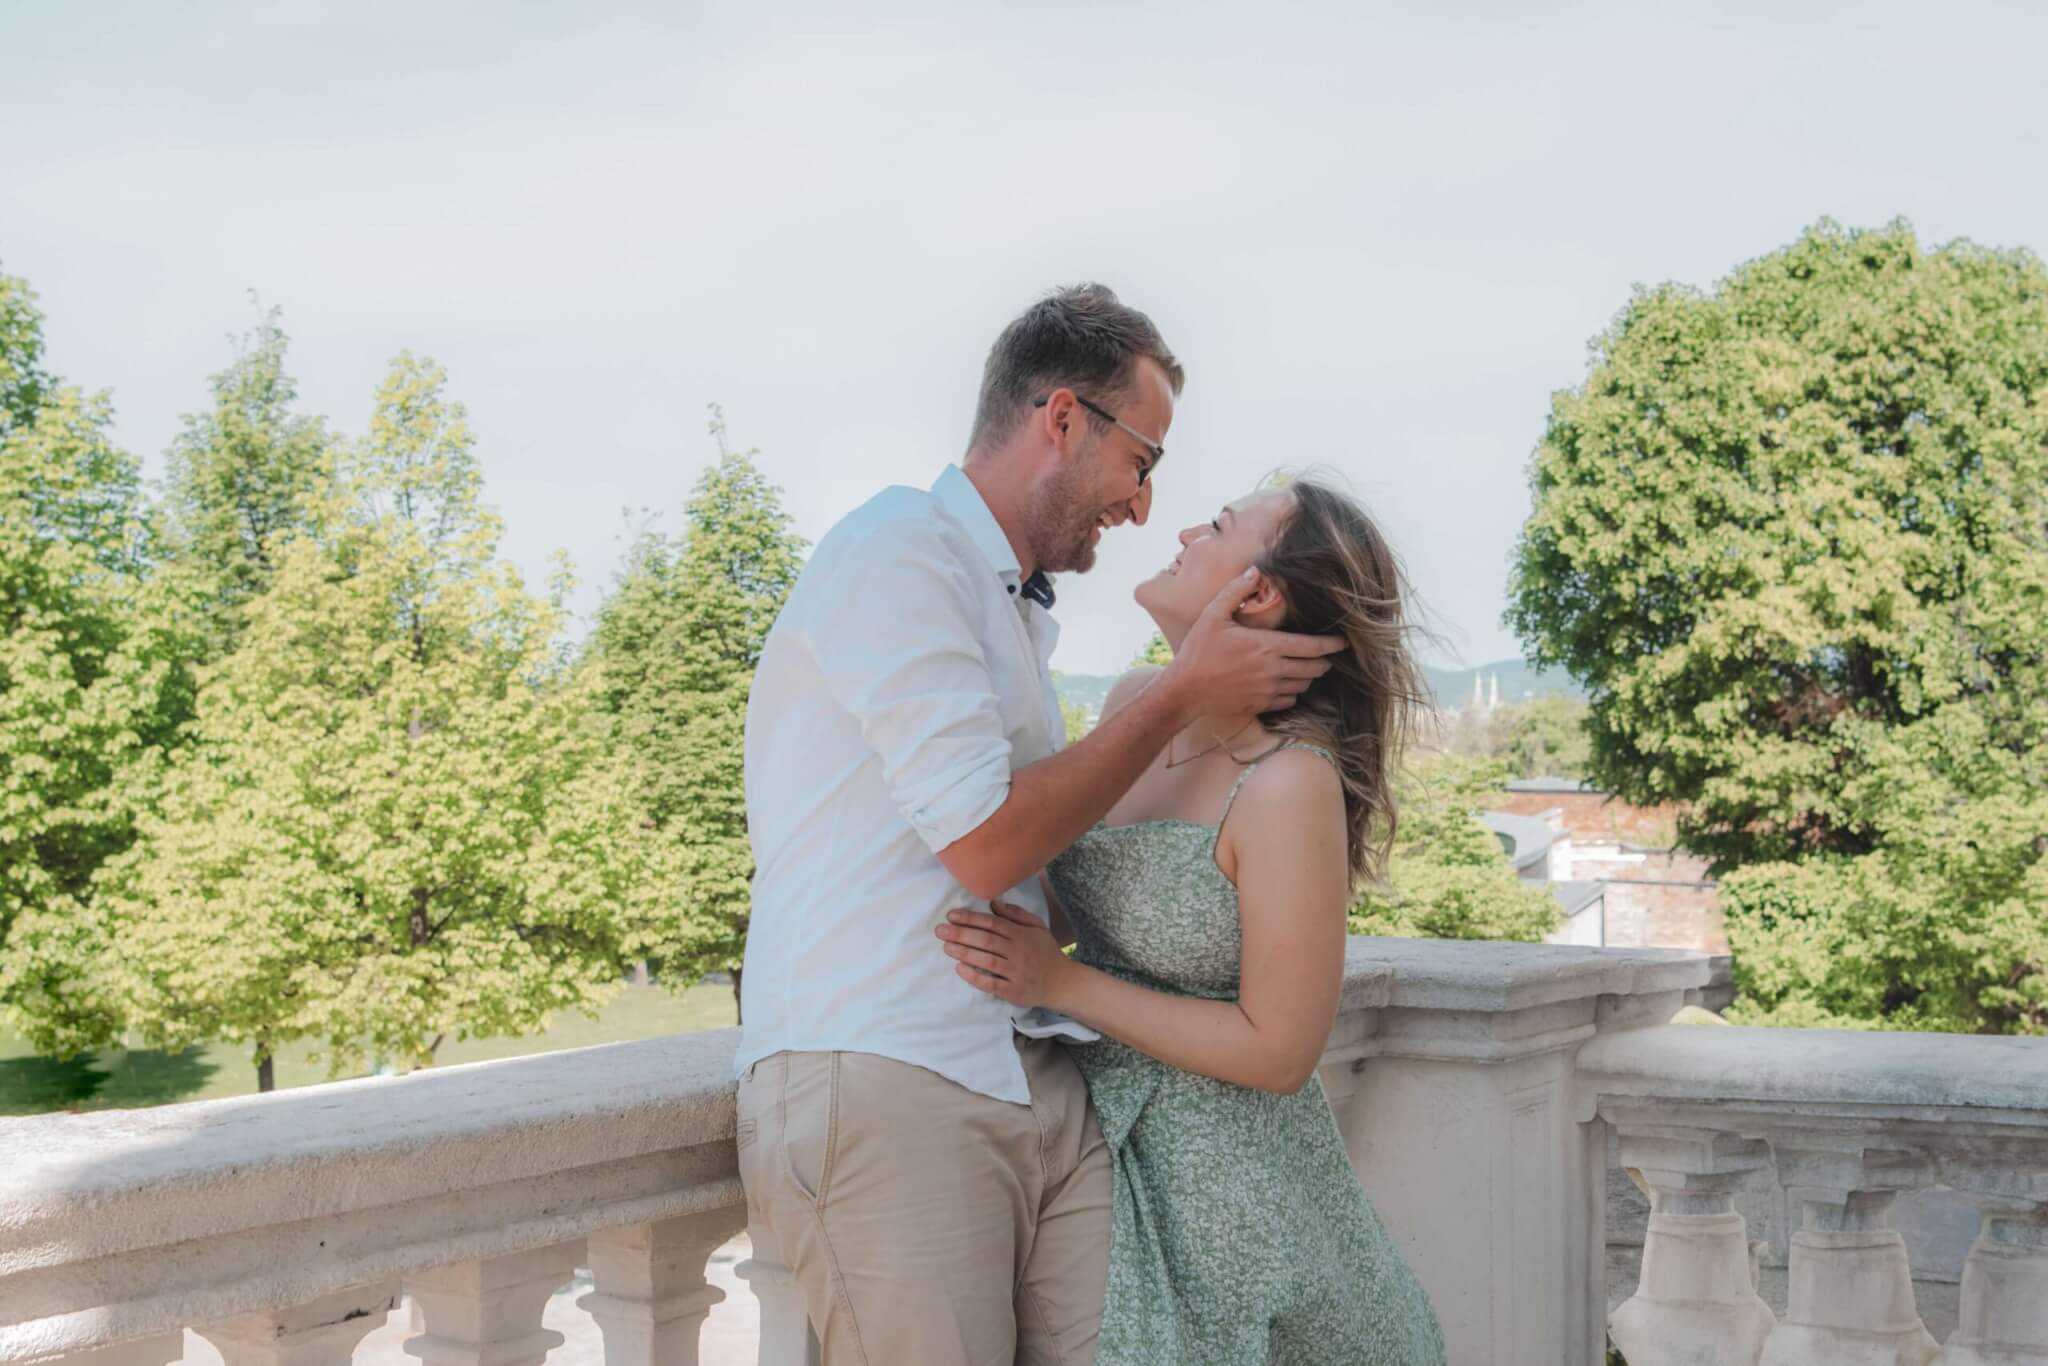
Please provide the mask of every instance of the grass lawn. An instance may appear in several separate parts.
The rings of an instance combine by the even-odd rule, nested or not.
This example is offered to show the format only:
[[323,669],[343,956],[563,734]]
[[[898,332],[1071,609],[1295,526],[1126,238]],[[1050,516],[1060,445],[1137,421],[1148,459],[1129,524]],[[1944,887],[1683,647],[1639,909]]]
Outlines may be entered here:
[[[153,1050],[109,1051],[61,1062],[35,1055],[22,1039],[0,1029],[0,1115],[127,1108],[255,1093],[257,1074],[246,1046],[208,1045],[173,1054]],[[534,1036],[446,1043],[436,1056],[439,1065],[479,1061],[730,1026],[736,1018],[731,986],[706,983],[677,994],[656,987],[628,987],[606,1005],[596,1020],[571,1012],[556,1017],[548,1031]],[[309,1061],[306,1047],[284,1047],[276,1058],[275,1075],[279,1090],[328,1081],[325,1066]]]

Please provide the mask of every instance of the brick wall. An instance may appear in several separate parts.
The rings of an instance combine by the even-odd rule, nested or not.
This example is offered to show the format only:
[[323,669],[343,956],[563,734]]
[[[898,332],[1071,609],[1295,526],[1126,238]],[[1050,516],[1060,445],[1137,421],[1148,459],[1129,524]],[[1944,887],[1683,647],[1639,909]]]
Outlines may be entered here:
[[[1553,830],[1571,841],[1573,858],[1553,860],[1552,877],[1605,883],[1605,935],[1609,946],[1686,948],[1719,955],[1729,952],[1718,893],[1707,874],[1707,860],[1671,845],[1676,833],[1677,806],[1636,807],[1601,792],[1501,792],[1489,803],[1490,809],[1546,820]],[[1615,860],[1587,857],[1589,846],[1615,846]]]

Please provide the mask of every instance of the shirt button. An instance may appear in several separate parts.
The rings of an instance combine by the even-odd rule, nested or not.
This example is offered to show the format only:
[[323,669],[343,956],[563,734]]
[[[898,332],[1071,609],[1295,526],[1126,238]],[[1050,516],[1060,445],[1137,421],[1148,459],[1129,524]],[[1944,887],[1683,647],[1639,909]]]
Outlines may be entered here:
[[1014,595],[1018,590],[1015,585],[1006,585],[1008,593]]

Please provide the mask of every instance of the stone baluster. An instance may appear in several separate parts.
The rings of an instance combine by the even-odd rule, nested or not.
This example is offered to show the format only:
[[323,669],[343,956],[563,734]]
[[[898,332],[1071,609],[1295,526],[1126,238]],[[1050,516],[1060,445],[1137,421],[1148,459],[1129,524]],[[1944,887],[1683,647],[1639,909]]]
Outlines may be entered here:
[[1647,1192],[1651,1202],[1638,1291],[1609,1316],[1609,1333],[1631,1366],[1755,1366],[1777,1320],[1756,1291],[1756,1262],[1743,1217],[1733,1207],[1733,1196],[1747,1174],[1770,1165],[1769,1149],[1762,1141],[1705,1131],[1670,1129],[1647,1133],[1624,1131],[1619,1136],[1620,1162]]
[[225,1366],[346,1366],[363,1339],[383,1325],[400,1298],[399,1282],[391,1280],[337,1292],[285,1310],[250,1313],[194,1329],[218,1350]]
[[2048,1366],[2048,1200],[1978,1195],[1983,1225],[1964,1265],[1958,1325],[1938,1359],[1942,1366]]
[[738,1277],[748,1282],[759,1306],[760,1318],[758,1366],[821,1366],[820,1348],[812,1329],[800,1290],[782,1258],[779,1244],[766,1228],[757,1223],[748,1228],[753,1254],[734,1269]]
[[588,1240],[588,1261],[595,1289],[577,1301],[597,1322],[605,1343],[605,1366],[696,1366],[700,1359],[700,1330],[712,1307],[725,1298],[724,1292],[706,1282],[706,1259],[744,1225],[744,1207],[736,1206],[593,1233]]
[[552,1295],[572,1278],[584,1247],[579,1241],[441,1267],[407,1278],[406,1287],[417,1303],[425,1331],[405,1341],[404,1351],[430,1366],[540,1366],[550,1350],[564,1342],[563,1334],[542,1327],[542,1316]]
[[1790,1238],[1788,1313],[1766,1344],[1762,1366],[1928,1366],[1940,1348],[1918,1316],[1904,1238],[1889,1225],[1889,1213],[1899,1191],[1932,1183],[1932,1166],[1921,1153],[1862,1148],[1852,1137],[1838,1144],[1806,1135],[1774,1141],[1780,1185],[1803,1213],[1802,1225]]

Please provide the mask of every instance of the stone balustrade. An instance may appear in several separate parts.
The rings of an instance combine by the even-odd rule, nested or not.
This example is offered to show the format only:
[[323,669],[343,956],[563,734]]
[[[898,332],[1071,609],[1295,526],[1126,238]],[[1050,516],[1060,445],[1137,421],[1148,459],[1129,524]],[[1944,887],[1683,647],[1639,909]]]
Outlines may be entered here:
[[[2048,1039],[1699,1028],[1667,1025],[1612,1034],[1589,1042],[1577,1057],[1581,1120],[1613,1128],[1623,1165],[1651,1198],[1638,1290],[1611,1316],[1612,1339],[1631,1365],[1892,1366],[2048,1366]],[[1943,1347],[1921,1322],[1905,1240],[1889,1218],[1900,1195],[1941,1188],[1978,1209],[1982,1228],[1963,1266],[1958,1324]],[[1732,1202],[1737,1187],[1758,1171],[1768,1172],[1795,1215],[1789,1238],[1789,1295],[1782,1320],[1757,1295],[1758,1240]]]
[[[2041,1364],[2047,1083],[2038,1042],[1770,1032],[1665,1025],[1710,985],[1707,959],[1677,952],[1355,939],[1322,1077],[1361,1178],[1439,1307],[1454,1366],[1599,1363],[1606,1349],[1605,1195],[1610,1130],[1655,1203],[1639,1293],[1614,1316],[1614,1334],[1634,1362],[1927,1361],[1885,1213],[1895,1192],[1934,1182],[1973,1194],[1985,1212],[1949,1362]],[[732,1030],[155,1109],[0,1121],[0,1363],[76,1361],[106,1366],[159,1366],[177,1358],[188,1326],[216,1346],[228,1366],[339,1366],[408,1294],[415,1319],[405,1350],[428,1366],[535,1366],[559,1343],[540,1310],[581,1266],[609,1366],[695,1363],[700,1325],[721,1293],[706,1281],[706,1257],[746,1223],[733,1143]],[[1729,1202],[1732,1181],[1768,1169],[1796,1190],[1808,1220],[1792,1248],[1793,1306],[1782,1326],[1754,1294],[1754,1240]],[[738,1269],[760,1302],[762,1366],[817,1360],[799,1298],[774,1246],[757,1230],[752,1260]],[[1827,1355],[1847,1332],[1901,1344],[1895,1355]]]

